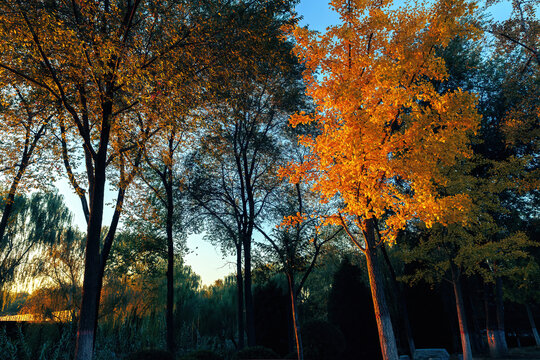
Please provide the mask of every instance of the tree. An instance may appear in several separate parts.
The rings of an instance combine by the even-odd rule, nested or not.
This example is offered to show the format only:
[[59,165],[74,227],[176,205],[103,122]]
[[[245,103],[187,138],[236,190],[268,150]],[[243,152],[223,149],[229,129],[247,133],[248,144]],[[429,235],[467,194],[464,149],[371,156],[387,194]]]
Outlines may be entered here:
[[[0,68],[3,76],[15,83],[41,92],[45,103],[56,103],[57,122],[61,135],[61,154],[70,182],[79,196],[88,220],[83,291],[76,350],[76,360],[88,359],[92,357],[103,274],[120,216],[127,186],[130,182],[138,165],[140,150],[153,131],[152,115],[148,104],[165,99],[165,89],[175,82],[175,78],[193,75],[188,73],[170,73],[175,62],[192,60],[191,51],[198,40],[196,13],[189,12],[189,4],[179,0],[168,3],[136,0],[115,2],[95,0],[86,2],[40,1],[0,1],[1,33],[5,41],[1,43]],[[115,174],[118,191],[115,211],[107,235],[102,238],[103,211],[106,182]],[[81,156],[86,170],[83,184],[75,172],[77,168],[72,155]],[[87,198],[84,184],[88,189]]]
[[[500,22],[489,23],[484,27],[486,31],[496,36],[508,52],[520,47],[525,53],[527,58],[526,63],[528,64],[533,60],[540,67],[540,50],[538,42],[538,37],[540,30],[538,19],[536,18],[538,2],[537,0],[512,0],[512,13],[510,18]],[[498,0],[491,0],[486,3],[491,5],[500,1]]]
[[[16,194],[29,166],[38,161],[41,153],[45,147],[45,138],[50,127],[50,122],[53,116],[47,105],[40,102],[38,94],[17,85],[6,85],[0,91],[2,98],[0,102],[0,132],[3,136],[0,140],[0,176],[10,182],[6,194],[2,193],[3,203],[2,215],[0,219],[0,244],[4,242],[4,237],[14,205]],[[2,79],[2,84],[6,81]]]
[[[262,234],[269,244],[261,247],[277,258],[279,265],[287,280],[292,329],[298,360],[304,359],[298,312],[298,299],[310,274],[313,270],[324,246],[341,232],[341,228],[333,229],[320,229],[320,220],[324,218],[324,207],[317,204],[314,193],[310,192],[306,184],[296,183],[295,185],[283,187],[276,192],[276,198],[271,204],[272,208],[269,214],[273,213],[280,222],[271,233],[256,224],[256,229]],[[311,216],[310,221],[300,221],[305,216]],[[289,155],[299,149],[289,149]]]
[[141,177],[148,188],[153,192],[154,196],[147,199],[147,213],[142,216],[148,218],[151,223],[163,228],[163,217],[165,217],[165,229],[167,248],[167,297],[166,318],[167,348],[170,353],[175,353],[174,304],[174,261],[175,257],[174,240],[175,233],[185,238],[187,225],[186,214],[180,213],[183,211],[181,201],[183,185],[186,170],[179,168],[181,154],[185,147],[186,141],[181,122],[174,118],[166,121],[160,133],[152,139],[144,154],[145,167],[140,170]]
[[[539,167],[538,157],[539,149],[538,137],[540,129],[538,125],[539,97],[540,92],[538,51],[539,47],[537,10],[538,1],[512,1],[512,13],[508,19],[498,22],[488,22],[483,27],[485,31],[495,36],[496,40],[491,63],[496,65],[485,66],[482,75],[486,78],[485,82],[494,88],[488,96],[482,95],[486,100],[481,102],[481,111],[484,117],[480,133],[483,143],[475,147],[475,151],[486,159],[483,177],[491,176],[493,184],[504,184],[496,193],[499,203],[499,211],[493,217],[498,228],[497,240],[502,240],[510,235],[521,232],[537,219]],[[490,341],[490,351],[496,355],[507,353],[507,348],[504,335],[503,283],[508,286],[503,277],[508,275],[515,280],[516,276],[525,279],[531,276],[527,272],[530,266],[526,266],[520,261],[510,264],[503,259],[503,268],[501,272],[496,262],[491,261],[489,267],[492,273],[484,277],[495,284],[496,336],[490,336],[497,341]],[[508,273],[511,268],[519,275]],[[492,333],[488,326],[488,335]]]
[[[0,247],[0,285],[18,278],[22,281],[27,279],[28,275],[33,273],[29,270],[29,257],[33,251],[40,251],[39,246],[53,246],[60,243],[71,221],[71,215],[65,206],[61,195],[54,193],[35,192],[31,197],[20,195],[14,197],[12,213],[4,235],[4,239]],[[0,202],[0,209],[6,206],[5,202]]]
[[[64,223],[58,234],[58,239],[53,243],[44,244],[38,248],[30,263],[33,270],[28,273],[35,281],[39,281],[40,287],[24,305],[23,312],[31,314],[40,314],[44,319],[62,322],[69,320],[75,323],[78,317],[81,295],[83,271],[83,264],[80,260],[84,254],[84,234]],[[62,210],[66,210],[62,204]]]
[[[442,169],[469,153],[467,135],[476,129],[479,118],[476,112],[474,96],[459,90],[438,94],[431,80],[443,81],[447,76],[443,60],[433,52],[437,46],[444,47],[454,36],[474,31],[466,22],[458,20],[471,13],[474,6],[461,2],[440,1],[428,8],[417,6],[411,8],[393,10],[390,2],[370,1],[363,3],[336,0],[333,4],[343,23],[328,29],[327,33],[321,36],[302,28],[293,29],[298,43],[296,50],[309,69],[304,75],[309,95],[313,97],[318,110],[314,115],[300,113],[290,119],[291,124],[314,123],[320,128],[317,136],[300,138],[300,142],[312,150],[310,157],[303,164],[291,164],[282,172],[296,183],[300,176],[315,181],[314,190],[320,193],[324,201],[336,203],[335,215],[326,222],[343,226],[352,241],[365,254],[383,358],[398,359],[397,351],[377,256],[377,248],[383,241],[392,242],[395,233],[414,217],[430,225],[439,218],[447,222],[460,221],[460,211],[468,202],[465,195],[441,196],[435,189],[446,182]],[[470,353],[463,356],[469,360]]]
[[[256,223],[260,222],[271,194],[280,182],[276,175],[280,160],[281,136],[288,114],[296,110],[301,93],[299,64],[291,53],[292,44],[283,39],[282,25],[291,23],[295,20],[291,17],[293,1],[257,1],[235,4],[230,11],[239,15],[232,17],[232,35],[236,38],[240,32],[242,40],[234,43],[226,63],[217,68],[215,77],[221,85],[217,90],[213,99],[205,109],[204,115],[211,126],[201,131],[201,147],[192,157],[189,167],[192,169],[191,191],[195,200],[209,218],[217,233],[228,243],[233,245],[237,257],[238,305],[240,314],[242,306],[239,301],[244,297],[246,312],[246,329],[248,345],[255,346],[255,335],[251,272],[253,235]],[[239,314],[239,334],[240,348],[243,343],[242,322]],[[242,254],[244,271],[242,275]]]

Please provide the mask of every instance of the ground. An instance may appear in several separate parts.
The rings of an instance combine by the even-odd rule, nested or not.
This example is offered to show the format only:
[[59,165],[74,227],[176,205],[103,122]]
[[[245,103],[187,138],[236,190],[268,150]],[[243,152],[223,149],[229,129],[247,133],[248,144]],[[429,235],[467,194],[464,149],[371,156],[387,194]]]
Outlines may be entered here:
[[[508,355],[502,358],[499,358],[499,360],[512,360],[521,359],[536,360],[540,360],[540,347],[522,347],[520,348],[511,348]],[[487,357],[479,357],[473,356],[474,360],[493,360],[493,358]]]

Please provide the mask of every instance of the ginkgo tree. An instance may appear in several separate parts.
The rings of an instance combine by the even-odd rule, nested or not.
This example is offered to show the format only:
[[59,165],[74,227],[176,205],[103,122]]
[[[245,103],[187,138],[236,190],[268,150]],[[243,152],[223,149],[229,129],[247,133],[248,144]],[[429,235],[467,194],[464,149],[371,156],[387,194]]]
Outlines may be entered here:
[[355,245],[365,254],[383,358],[397,360],[398,354],[377,257],[377,248],[383,242],[393,243],[396,233],[411,219],[419,219],[429,226],[436,221],[447,223],[463,221],[461,210],[470,204],[466,195],[442,196],[439,190],[447,182],[443,170],[469,154],[468,135],[476,130],[479,121],[475,96],[460,90],[437,93],[434,84],[445,80],[448,76],[443,59],[436,54],[436,47],[445,47],[454,36],[469,36],[476,32],[465,19],[474,9],[474,5],[461,1],[440,0],[429,6],[415,3],[401,9],[390,1],[370,1],[335,0],[330,3],[340,16],[341,24],[329,28],[323,35],[298,27],[292,30],[297,42],[296,53],[307,64],[304,76],[308,92],[318,109],[312,114],[299,113],[291,117],[290,124],[314,123],[319,129],[318,135],[300,137],[299,142],[312,150],[302,163],[291,163],[281,172],[293,182],[303,178],[313,182],[313,189],[319,193],[322,201],[336,204],[336,211],[325,222],[341,225]]

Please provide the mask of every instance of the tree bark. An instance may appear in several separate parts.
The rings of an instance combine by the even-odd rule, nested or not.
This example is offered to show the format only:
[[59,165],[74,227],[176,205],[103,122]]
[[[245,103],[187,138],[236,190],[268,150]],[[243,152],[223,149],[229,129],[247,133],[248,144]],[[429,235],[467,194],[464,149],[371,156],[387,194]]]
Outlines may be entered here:
[[499,277],[497,277],[495,285],[496,314],[497,324],[497,333],[498,347],[500,355],[506,355],[508,352],[508,348],[506,340],[506,336],[504,322],[504,305],[503,296],[502,279]]
[[406,298],[404,295],[403,289],[400,285],[397,280],[397,276],[388,256],[384,243],[381,248],[385,261],[390,271],[392,279],[392,284],[396,295],[395,297],[397,301],[401,315],[405,332],[405,335],[409,350],[409,355],[412,360],[415,352],[415,345],[409,318]]
[[303,349],[300,328],[298,321],[296,306],[296,297],[294,287],[295,289],[294,282],[294,277],[288,272],[287,277],[289,288],[290,301],[291,307],[293,326],[294,332],[294,336],[296,344],[297,360],[303,360]]
[[537,329],[530,305],[526,303],[525,305],[529,322],[531,326],[532,333],[535,340],[536,346],[540,346],[540,337],[538,333]]
[[[471,319],[473,327],[473,333],[471,338],[472,351],[476,353],[484,352],[485,348],[485,343],[482,337],[482,330],[478,320],[478,313],[473,296],[467,296],[468,301],[471,312]],[[468,283],[468,288],[470,292],[470,283]]]
[[100,298],[102,279],[102,268],[106,259],[101,259],[100,252],[101,230],[102,226],[106,177],[107,155],[111,126],[112,102],[106,102],[102,104],[103,111],[99,147],[95,159],[95,164],[93,168],[87,168],[88,173],[93,170],[91,186],[90,213],[88,224],[82,297],[75,352],[75,360],[92,360]]
[[252,293],[251,259],[251,236],[244,236],[243,242],[244,252],[244,293],[245,301],[246,319],[247,341],[249,347],[256,346],[255,331],[254,308]]
[[466,317],[464,304],[463,300],[461,284],[458,273],[457,267],[452,262],[451,266],[452,282],[454,292],[459,325],[461,342],[463,355],[463,360],[472,360],[472,354]]
[[100,289],[100,274],[99,270],[101,266],[100,261],[100,241],[103,211],[105,179],[105,159],[103,156],[103,160],[97,163],[95,169],[95,179],[93,188],[88,226],[84,275],[82,297],[75,353],[75,360],[92,360],[95,337],[95,326],[97,319],[99,305]]
[[384,360],[398,360],[398,353],[389,310],[386,301],[384,286],[384,280],[381,271],[377,255],[377,251],[375,237],[375,229],[374,218],[363,220],[363,231],[366,242],[365,253],[374,309],[377,323],[380,344],[382,352],[382,356]]
[[486,316],[486,333],[490,355],[492,357],[501,357],[508,353],[508,349],[505,336],[504,323],[504,311],[502,293],[502,279],[498,278],[495,284],[495,294],[493,294],[493,286],[485,285],[485,293],[484,297]]
[[175,342],[174,315],[173,317],[174,303],[174,250],[173,227],[173,215],[174,209],[172,189],[172,169],[169,168],[169,178],[166,185],[167,201],[167,216],[166,223],[167,245],[167,293],[166,326],[167,350],[174,354],[176,349]]
[[491,357],[500,357],[498,346],[497,348],[497,342],[495,330],[495,322],[494,320],[491,300],[492,294],[492,287],[488,284],[484,284],[484,303],[486,322],[486,335],[489,351]]
[[242,244],[239,240],[236,245],[237,265],[236,283],[237,287],[237,310],[238,332],[238,349],[242,349],[245,345],[244,336],[245,329],[244,328],[244,305],[243,286],[242,263]]

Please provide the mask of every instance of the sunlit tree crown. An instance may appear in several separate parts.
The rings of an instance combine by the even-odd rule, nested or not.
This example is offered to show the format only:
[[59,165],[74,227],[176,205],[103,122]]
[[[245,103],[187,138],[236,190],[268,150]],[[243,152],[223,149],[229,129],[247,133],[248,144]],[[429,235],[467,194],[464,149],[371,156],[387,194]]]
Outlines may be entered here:
[[305,62],[307,69],[304,76],[310,94],[318,108],[314,114],[299,113],[290,119],[292,125],[315,123],[320,130],[317,136],[300,138],[300,142],[311,149],[311,153],[302,164],[292,164],[283,172],[296,182],[300,176],[307,176],[325,201],[340,198],[340,208],[331,222],[375,218],[386,218],[387,235],[392,235],[410,219],[418,218],[429,224],[435,221],[458,221],[459,210],[467,206],[467,197],[460,194],[443,197],[437,189],[447,181],[442,169],[455,163],[457,159],[469,155],[468,136],[476,130],[479,119],[474,96],[460,90],[441,93],[436,91],[436,83],[446,80],[448,76],[443,59],[436,54],[437,47],[445,47],[454,36],[469,36],[476,32],[466,21],[475,6],[461,1],[441,0],[429,6],[420,2],[398,7],[390,1],[355,1],[335,0],[330,3],[340,15],[341,25],[330,27],[324,35],[298,27],[292,31],[298,42],[296,52]]

